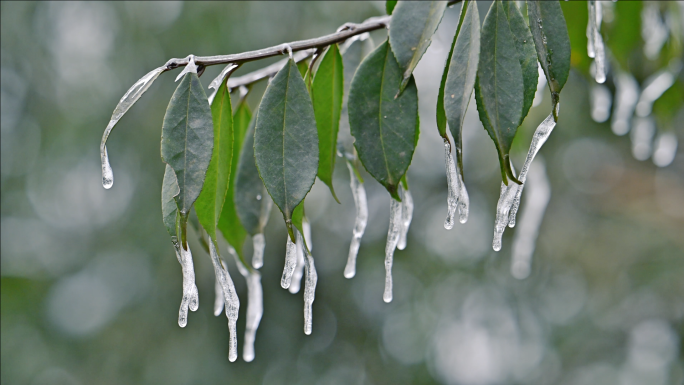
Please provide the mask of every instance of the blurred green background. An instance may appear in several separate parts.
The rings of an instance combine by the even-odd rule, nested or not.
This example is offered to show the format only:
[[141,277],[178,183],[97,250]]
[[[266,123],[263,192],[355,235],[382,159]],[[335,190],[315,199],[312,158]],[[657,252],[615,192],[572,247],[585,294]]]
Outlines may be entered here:
[[[437,89],[461,5],[448,9],[432,44],[414,73],[420,94],[421,138],[408,175],[416,207],[406,250],[395,252],[394,302],[383,303],[384,246],[389,214],[389,194],[369,176],[365,179],[371,217],[359,253],[357,276],[349,281],[342,276],[355,216],[346,167],[339,161],[334,183],[342,205],[336,203],[319,180],[307,198],[306,209],[313,226],[313,252],[319,274],[312,336],[303,335],[303,297],[279,288],[286,236],[280,213],[274,208],[266,232],[266,255],[263,269],[264,315],[257,335],[255,362],[241,361],[246,302],[246,284],[231,262],[229,268],[243,304],[238,322],[240,359],[229,364],[227,319],[213,316],[214,278],[210,260],[191,236],[201,305],[183,330],[176,324],[181,296],[181,271],[161,218],[160,191],[164,167],[159,154],[161,125],[177,71],[163,75],[114,129],[107,146],[117,180],[111,191],[102,189],[98,148],[101,135],[118,100],[136,80],[171,57],[235,53],[330,33],[342,24],[384,14],[384,2],[116,2],[1,2],[2,127],[1,370],[2,384],[192,384],[215,383],[262,384],[557,384],[580,385],[682,384],[684,376],[684,159],[681,148],[671,163],[658,168],[638,144],[657,143],[664,132],[684,140],[681,54],[683,3],[629,2],[604,3],[603,32],[612,66],[602,92],[589,76],[591,60],[586,55],[586,2],[562,3],[573,48],[573,71],[563,91],[559,124],[534,163],[544,159],[552,193],[539,233],[529,278],[519,281],[510,274],[511,247],[516,229],[506,229],[502,251],[493,252],[491,245],[500,181],[496,152],[471,103],[464,131],[465,179],[472,204],[468,222],[445,231],[446,187],[442,145],[434,121]],[[615,74],[630,72],[641,86],[663,70],[671,70],[676,81],[652,107],[656,130],[644,139],[635,133],[618,137],[611,132],[610,98],[616,91]],[[521,166],[534,129],[550,111],[549,91],[543,89],[541,103],[532,108],[514,143],[514,163]],[[255,86],[249,100],[254,111],[266,83]],[[237,75],[265,66],[276,59],[245,64]],[[210,66],[200,80],[206,85],[222,68]],[[349,129],[344,115],[339,140],[349,141]],[[376,45],[386,38],[385,30],[370,34]],[[485,16],[489,3],[480,2],[480,15]]]

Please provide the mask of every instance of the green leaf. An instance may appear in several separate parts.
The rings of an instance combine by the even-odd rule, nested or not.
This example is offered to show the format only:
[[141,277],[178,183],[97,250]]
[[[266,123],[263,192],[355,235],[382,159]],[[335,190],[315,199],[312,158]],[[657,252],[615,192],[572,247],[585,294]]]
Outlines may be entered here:
[[558,1],[528,1],[528,13],[531,31],[539,60],[547,78],[550,90],[556,100],[569,75],[571,50],[566,23],[560,5]]
[[297,64],[297,68],[299,71],[303,79],[305,77],[309,67],[309,61],[307,60],[303,60],[298,63]]
[[294,209],[304,198],[314,183],[318,167],[318,139],[313,106],[304,82],[292,59],[278,72],[266,89],[258,111],[255,129],[254,145],[256,162],[261,177],[270,195],[283,214],[290,235],[294,242],[294,234],[291,228],[291,220]]
[[[304,218],[304,201],[301,202],[295,209],[293,213],[292,219],[292,223],[297,229],[300,233],[304,234],[303,227],[302,223]],[[306,244],[306,239],[305,242]]]
[[254,152],[254,126],[257,119],[253,119],[248,130],[243,143],[235,181],[235,191],[234,200],[237,214],[245,230],[251,235],[261,233],[265,224],[260,221],[263,199],[267,199],[263,183],[259,176],[255,161]]
[[361,63],[352,82],[348,104],[350,130],[355,139],[355,145],[360,159],[367,171],[388,190],[395,199],[399,200],[398,183],[406,172],[411,162],[418,134],[418,97],[415,81],[411,78],[404,93],[395,98],[395,92],[402,80],[402,72],[393,54],[389,43],[385,41]]
[[403,78],[399,88],[399,93],[402,93],[408,84],[411,74],[432,41],[432,36],[436,30],[443,16],[447,6],[447,1],[399,1],[393,11],[393,15],[390,22],[389,39],[394,54],[403,74]]
[[392,15],[393,11],[397,4],[397,0],[387,0],[385,3],[385,5],[386,11],[388,15]]
[[511,169],[509,159],[510,148],[519,124],[523,105],[523,77],[517,48],[501,1],[495,1],[486,15],[482,29],[480,57],[476,83],[476,96],[478,110],[483,124],[495,144],[499,158],[504,183],[508,185],[507,177],[519,184]]
[[333,174],[337,152],[337,141],[343,97],[344,74],[342,59],[337,44],[332,44],[319,64],[313,81],[312,92],[313,104],[319,141],[319,157],[318,176],[329,188],[335,199],[339,204],[339,200],[336,196],[333,185]]
[[220,217],[229,185],[233,147],[233,121],[230,94],[224,81],[219,88],[211,106],[213,121],[214,143],[211,161],[207,170],[204,185],[200,194],[195,203],[195,210],[200,223],[212,239],[216,239],[216,226]]
[[171,166],[176,175],[179,187],[179,194],[175,197],[181,216],[187,216],[193,204],[199,195],[205,180],[205,175],[211,159],[214,139],[211,110],[204,90],[196,74],[188,72],[183,78],[173,95],[167,108],[162,127],[161,150],[162,160]]
[[247,235],[247,232],[243,226],[237,214],[234,197],[238,166],[244,139],[252,118],[251,112],[244,98],[236,109],[233,119],[233,147],[229,185],[222,211],[218,223],[218,227],[226,240],[236,251],[240,257],[243,257],[243,245]]
[[178,209],[175,198],[180,192],[175,173],[171,167],[167,164],[165,170],[162,187],[162,207],[163,221],[169,235],[173,238],[177,238],[177,225]]
[[527,115],[532,105],[536,92],[539,74],[538,69],[537,55],[532,36],[528,26],[521,12],[515,2],[508,1],[503,3],[508,19],[511,31],[515,41],[515,45],[519,53],[521,69],[522,69],[524,94],[522,114],[518,126],[520,126]]
[[[445,71],[445,81],[441,97],[438,101],[442,103],[442,107],[454,140],[455,147],[459,169],[462,173],[462,128],[465,115],[473,90],[478,66],[480,51],[480,20],[477,5],[471,2],[464,3],[465,10],[457,31],[452,48],[453,53],[448,64],[448,75]],[[445,131],[443,137],[447,137]]]

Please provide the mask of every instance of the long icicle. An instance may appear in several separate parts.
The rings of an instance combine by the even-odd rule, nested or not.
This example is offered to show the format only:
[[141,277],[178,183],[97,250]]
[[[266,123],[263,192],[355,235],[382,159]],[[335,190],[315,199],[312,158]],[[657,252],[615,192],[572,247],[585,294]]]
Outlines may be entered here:
[[305,277],[304,300],[304,331],[306,335],[310,335],[312,332],[312,307],[315,297],[315,292],[318,276],[315,267],[313,258],[309,250],[305,250],[306,254],[305,265]]
[[385,251],[385,271],[386,269],[385,286],[383,296],[383,300],[387,303],[391,302],[393,298],[392,267],[393,263],[393,255],[398,243],[400,230],[401,230],[402,208],[402,203],[391,197],[390,198],[390,216],[388,232]]
[[234,362],[237,358],[237,340],[236,325],[240,303],[232,280],[226,268],[223,264],[218,253],[216,244],[214,240],[208,237],[210,254],[215,273],[216,278],[220,283],[223,290],[223,294],[225,302],[225,313],[228,319],[229,332],[230,336],[229,349],[229,361]]
[[183,294],[179,312],[178,323],[180,327],[184,327],[187,325],[188,315],[188,309],[195,312],[198,308],[199,303],[198,294],[198,290],[195,281],[195,276],[192,255],[189,248],[186,251],[182,246],[180,242],[174,242],[177,258],[182,267],[183,283]]
[[237,254],[234,248],[229,246],[228,250],[235,260],[237,266],[240,273],[247,281],[248,298],[246,314],[245,335],[243,353],[243,360],[247,362],[253,361],[255,357],[255,353],[254,344],[257,330],[263,315],[263,291],[261,283],[261,276],[259,272],[246,266]]
[[512,253],[511,274],[518,279],[524,279],[529,276],[531,269],[531,261],[540,227],[551,194],[550,185],[547,177],[543,158],[540,157],[535,163],[530,166],[529,179],[529,185],[524,207],[521,216],[519,228],[515,234],[512,247]]
[[517,178],[522,184],[511,183],[507,186],[502,183],[500,196],[497,207],[493,244],[493,249],[498,252],[501,248],[501,239],[506,226],[515,227],[516,215],[519,207],[521,195],[530,165],[538,152],[550,135],[556,125],[556,121],[559,111],[559,102],[556,102],[554,109],[540,125],[536,129],[531,142],[526,159]]
[[349,279],[355,276],[356,270],[356,262],[361,240],[366,228],[368,217],[368,210],[366,192],[363,183],[359,180],[353,167],[348,161],[347,166],[350,172],[350,184],[356,209],[356,217],[352,235],[352,238],[349,250],[347,263],[344,270],[344,276]]
[[400,185],[401,194],[402,198],[402,213],[400,227],[400,234],[397,246],[398,250],[405,250],[407,243],[407,237],[409,229],[412,219],[414,206],[413,205],[412,195],[408,189],[404,189],[403,185]]
[[605,49],[600,30],[602,19],[602,10],[600,1],[589,0],[588,3],[588,13],[587,38],[587,50],[589,58],[594,58],[595,70],[594,78],[597,83],[604,83],[606,79],[605,56]]

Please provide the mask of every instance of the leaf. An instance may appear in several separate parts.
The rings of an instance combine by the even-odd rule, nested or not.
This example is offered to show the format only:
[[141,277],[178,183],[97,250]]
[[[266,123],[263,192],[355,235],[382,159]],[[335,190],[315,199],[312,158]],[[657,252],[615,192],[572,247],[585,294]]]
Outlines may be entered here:
[[[300,233],[304,234],[302,222],[303,222],[304,214],[304,201],[301,202],[295,209],[293,213],[292,219],[292,223],[297,229]],[[306,240],[304,240],[305,245],[306,244]]]
[[[442,107],[454,140],[459,170],[463,171],[462,160],[462,128],[465,115],[472,94],[476,76],[480,52],[480,20],[477,5],[471,2],[464,3],[465,9],[455,37],[451,52],[455,53],[450,59],[448,66],[448,74],[445,73],[445,82],[441,96],[437,103],[442,102]],[[446,130],[444,130],[442,137],[446,137]]]
[[397,0],[387,0],[385,3],[385,5],[386,11],[388,15],[392,15],[393,11],[397,4]]
[[511,169],[509,159],[510,148],[519,123],[523,106],[523,77],[518,54],[515,44],[503,6],[499,0],[492,4],[485,18],[481,36],[481,47],[476,87],[476,96],[478,110],[483,124],[495,144],[499,158],[504,184],[508,184],[507,177],[519,184]]
[[535,95],[539,76],[536,50],[534,44],[533,39],[528,26],[521,12],[515,2],[511,1],[503,2],[505,12],[507,15],[511,31],[513,35],[518,53],[523,77],[523,87],[524,91],[523,106],[520,120],[517,126],[520,126],[527,115],[532,105]]
[[533,37],[539,61],[546,75],[550,90],[556,100],[569,75],[571,50],[566,23],[560,5],[558,1],[528,1],[528,14],[530,23],[529,27]]
[[186,216],[201,191],[212,155],[214,138],[212,114],[204,89],[195,73],[186,73],[173,95],[167,108],[162,127],[161,150],[162,160],[171,166],[176,175],[180,191],[176,199],[181,216]]
[[333,185],[333,174],[337,152],[337,141],[343,97],[344,77],[343,63],[337,44],[332,44],[320,63],[313,80],[312,93],[313,104],[319,141],[319,157],[318,176],[329,188],[335,199],[339,204],[339,200],[336,196]]
[[172,238],[177,237],[177,224],[178,208],[176,203],[174,197],[178,195],[180,191],[175,174],[172,168],[167,163],[165,170],[162,187],[162,209],[163,221],[168,233]]
[[200,194],[195,203],[195,210],[200,223],[212,239],[216,239],[216,226],[220,217],[229,185],[233,147],[233,121],[230,94],[224,81],[219,88],[211,106],[213,121],[214,143],[211,161],[207,170],[204,185]]
[[292,59],[276,75],[268,86],[259,107],[255,129],[254,145],[256,162],[261,177],[270,195],[283,214],[290,235],[294,242],[294,234],[291,228],[291,219],[294,208],[304,199],[314,182],[318,167],[318,139],[312,103],[303,80]]
[[236,251],[241,258],[243,255],[243,245],[247,235],[247,232],[243,226],[237,214],[234,197],[238,166],[244,139],[252,118],[251,112],[244,98],[236,109],[233,119],[233,147],[229,185],[222,211],[218,223],[218,227],[226,240]]
[[260,222],[263,199],[267,199],[263,183],[259,176],[255,161],[254,152],[254,126],[257,119],[253,119],[246,134],[239,160],[235,182],[234,200],[237,214],[245,230],[252,235],[262,232],[264,224]]
[[403,74],[403,79],[399,88],[399,93],[403,93],[408,84],[411,74],[432,41],[432,36],[436,30],[443,16],[447,6],[447,1],[399,1],[394,9],[390,23],[389,38],[390,45]]
[[361,63],[352,82],[348,104],[350,130],[355,139],[355,145],[360,159],[367,171],[388,190],[395,199],[400,199],[397,190],[398,184],[410,165],[418,134],[418,97],[415,81],[411,78],[404,93],[395,98],[395,91],[402,80],[401,70],[394,57],[389,43],[385,41]]

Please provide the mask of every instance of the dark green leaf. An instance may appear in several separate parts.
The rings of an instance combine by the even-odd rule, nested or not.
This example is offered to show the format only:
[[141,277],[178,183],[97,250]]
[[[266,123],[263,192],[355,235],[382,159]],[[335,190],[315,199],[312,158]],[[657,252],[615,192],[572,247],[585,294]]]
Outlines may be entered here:
[[237,214],[243,227],[252,235],[262,232],[265,223],[260,222],[263,199],[268,199],[265,195],[267,193],[261,180],[256,166],[254,154],[254,125],[257,119],[253,119],[248,130],[243,143],[235,181],[235,185],[234,200]]
[[352,82],[348,104],[351,134],[355,137],[355,145],[360,159],[367,171],[386,188],[395,199],[400,199],[397,190],[398,184],[410,165],[418,134],[418,96],[414,80],[411,78],[404,93],[395,98],[396,90],[402,80],[402,72],[392,53],[388,41],[381,45],[362,62],[356,73]]
[[397,4],[397,0],[387,0],[385,4],[386,11],[388,15],[392,15],[394,9]]
[[172,168],[167,163],[165,171],[162,188],[162,207],[163,221],[168,233],[172,238],[177,237],[177,224],[176,222],[178,214],[178,210],[176,202],[174,198],[180,192],[175,174]]
[[515,44],[503,6],[500,1],[496,1],[492,5],[485,18],[481,36],[481,47],[476,86],[476,96],[478,110],[483,124],[495,144],[499,158],[504,184],[508,184],[507,178],[517,182],[510,167],[509,156],[510,148],[519,123],[523,106],[523,77],[518,54]]
[[337,151],[337,141],[343,96],[343,68],[342,59],[337,44],[332,44],[319,64],[313,81],[312,96],[319,141],[319,157],[318,176],[329,188],[335,200],[339,203],[333,188],[333,173]]
[[218,90],[211,107],[214,131],[214,144],[212,158],[206,173],[204,185],[195,205],[195,210],[200,223],[212,239],[216,239],[216,227],[222,210],[229,185],[233,147],[233,121],[230,94],[226,86],[226,82],[223,82]]
[[389,38],[390,44],[403,75],[403,79],[399,88],[399,93],[403,92],[409,81],[411,74],[432,41],[432,36],[436,30],[442,18],[447,6],[447,1],[399,1],[394,9],[390,23]]
[[546,75],[551,92],[557,97],[568,78],[570,65],[571,48],[564,16],[558,1],[535,1],[528,1],[528,13],[530,24],[530,30],[533,37],[539,61]]
[[539,76],[536,50],[534,44],[533,39],[528,26],[523,16],[515,2],[508,1],[503,3],[508,19],[511,31],[513,35],[520,58],[520,63],[522,71],[523,79],[524,96],[522,113],[518,126],[522,123],[532,105],[536,91]]
[[256,163],[261,177],[274,202],[282,212],[291,237],[294,241],[291,225],[292,211],[304,199],[314,182],[318,167],[318,139],[312,103],[303,80],[292,59],[278,73],[267,87],[259,108],[256,122],[254,144]]
[[[453,55],[450,60],[441,101],[444,109],[454,141],[459,169],[462,173],[462,128],[465,115],[472,94],[478,67],[480,48],[480,20],[477,5],[471,2],[464,3],[465,11],[454,40],[455,44],[452,49]],[[447,137],[445,132],[443,137]]]
[[309,67],[309,61],[307,60],[303,60],[298,63],[297,64],[297,68],[299,71],[303,79],[305,77]]
[[240,153],[246,133],[252,119],[251,112],[247,104],[244,99],[237,107],[233,120],[233,148],[229,186],[219,221],[217,226],[229,244],[235,249],[239,256],[243,256],[243,246],[247,233],[241,223],[236,211],[234,196]]
[[173,95],[167,108],[162,127],[161,150],[162,160],[171,166],[176,175],[180,191],[175,199],[182,215],[186,215],[199,195],[205,180],[205,175],[211,159],[214,139],[212,113],[203,88],[196,74],[188,72],[183,78]]

